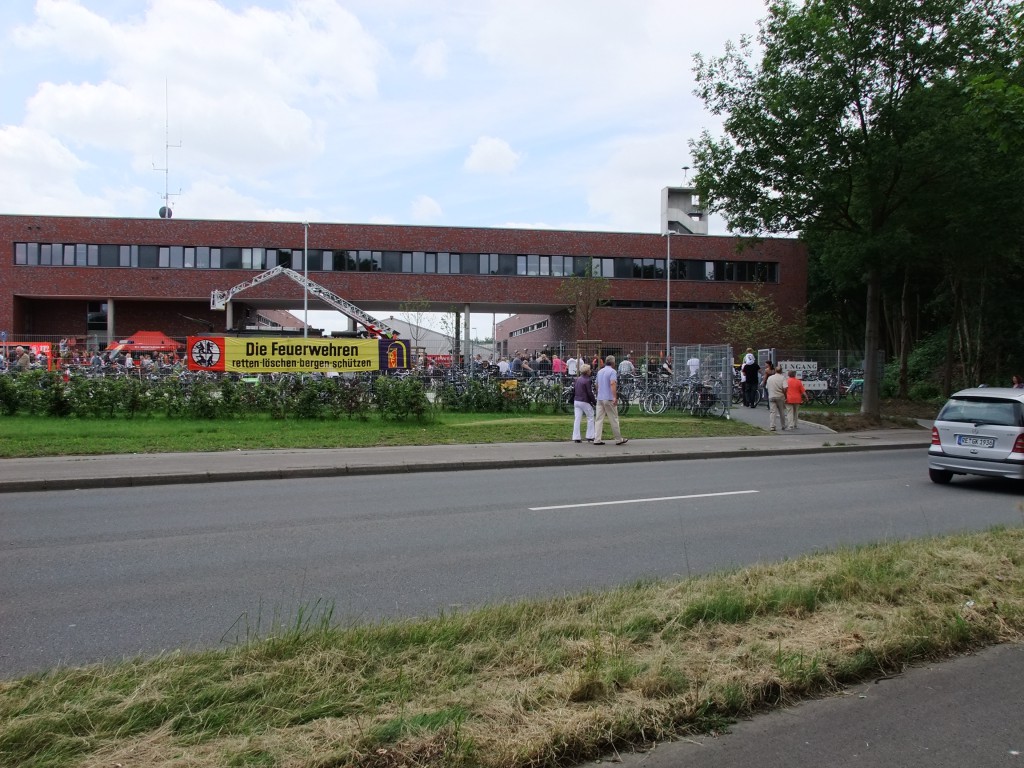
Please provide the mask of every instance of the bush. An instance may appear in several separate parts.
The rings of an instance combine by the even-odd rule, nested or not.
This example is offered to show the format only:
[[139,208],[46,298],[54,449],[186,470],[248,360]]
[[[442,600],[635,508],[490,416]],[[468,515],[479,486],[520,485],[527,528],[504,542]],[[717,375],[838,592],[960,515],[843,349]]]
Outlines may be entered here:
[[65,383],[62,374],[42,371],[0,376],[0,415],[13,416],[20,412],[36,415],[88,418],[140,417],[153,413],[162,413],[171,418],[182,417],[205,419],[269,415],[273,418],[295,417],[308,419],[367,418],[375,396],[382,416],[389,419],[424,418],[431,409],[421,382],[416,378],[378,377],[379,386],[372,388],[366,379],[348,376],[323,378],[288,376],[272,381],[241,381],[227,377],[219,378],[176,376],[155,379],[121,376],[92,378],[75,374]]
[[938,385],[929,381],[920,381],[911,385],[909,389],[908,395],[911,400],[918,401],[933,401],[941,397],[940,389]]
[[524,410],[530,407],[531,403],[525,396],[522,387],[509,385],[517,382],[493,378],[489,379],[470,379],[466,382],[457,384],[447,383],[439,391],[435,403],[447,410],[466,412],[480,412],[497,413]]
[[430,405],[421,381],[415,377],[399,378],[385,375],[379,377],[374,381],[373,392],[378,412],[385,419],[403,420],[412,417],[422,419],[428,412]]
[[350,419],[357,418],[363,420],[368,419],[371,402],[371,391],[369,387],[364,381],[349,377],[336,377],[330,380],[333,384],[328,405],[332,415],[336,418],[343,414]]
[[0,375],[0,411],[3,415],[12,416],[16,414],[19,408],[20,399],[18,390],[14,381],[14,376],[10,375]]
[[[934,387],[936,394],[939,392],[945,357],[946,341],[945,331],[941,331],[918,343],[907,358],[908,380],[908,396],[912,399],[927,400],[927,396],[917,397],[913,394],[916,387]],[[881,384],[881,396],[890,398],[898,395],[898,387],[899,367],[898,360],[894,359],[885,367]],[[927,392],[926,388],[921,392]]]
[[204,380],[197,380],[187,384],[185,388],[185,413],[192,417],[202,419],[214,419],[221,415],[219,399],[220,393],[215,382]]

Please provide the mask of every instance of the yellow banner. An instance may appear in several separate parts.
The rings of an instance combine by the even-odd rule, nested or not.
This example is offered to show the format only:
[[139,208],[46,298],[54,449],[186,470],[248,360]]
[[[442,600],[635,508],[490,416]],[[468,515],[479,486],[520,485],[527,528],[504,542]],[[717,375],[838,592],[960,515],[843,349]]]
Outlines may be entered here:
[[207,346],[207,351],[216,347],[221,360],[197,361],[195,367],[190,359],[190,367],[245,373],[320,372],[351,372],[376,371],[388,366],[386,345],[383,351],[380,339],[314,339],[240,338],[220,337]]

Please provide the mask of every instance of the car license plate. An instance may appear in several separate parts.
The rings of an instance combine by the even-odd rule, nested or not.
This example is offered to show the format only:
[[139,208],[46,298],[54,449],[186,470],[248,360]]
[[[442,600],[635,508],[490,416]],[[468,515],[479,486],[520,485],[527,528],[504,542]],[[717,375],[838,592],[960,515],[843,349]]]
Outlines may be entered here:
[[995,438],[989,437],[983,437],[964,435],[956,435],[957,445],[968,447],[987,448],[993,448],[995,445]]

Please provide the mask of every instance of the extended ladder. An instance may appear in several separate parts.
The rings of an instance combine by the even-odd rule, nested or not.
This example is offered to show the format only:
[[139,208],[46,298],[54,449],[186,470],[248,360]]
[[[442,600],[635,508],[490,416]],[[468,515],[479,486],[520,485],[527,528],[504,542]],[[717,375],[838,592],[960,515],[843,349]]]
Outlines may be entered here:
[[225,310],[228,303],[235,295],[280,275],[284,275],[302,286],[312,295],[320,299],[365,327],[370,337],[397,338],[398,333],[349,302],[290,268],[279,265],[237,285],[225,291],[215,290],[211,293],[210,307],[214,310]]

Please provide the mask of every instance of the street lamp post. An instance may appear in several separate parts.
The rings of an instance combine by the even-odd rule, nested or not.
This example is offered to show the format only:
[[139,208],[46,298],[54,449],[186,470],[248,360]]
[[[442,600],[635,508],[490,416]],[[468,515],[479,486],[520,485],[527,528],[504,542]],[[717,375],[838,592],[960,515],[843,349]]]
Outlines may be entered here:
[[303,222],[304,232],[303,265],[304,287],[304,325],[303,334],[304,338],[308,338],[308,238],[309,222]]
[[670,279],[671,269],[671,238],[673,235],[680,234],[668,229],[664,234],[666,238],[666,242],[667,246],[665,271],[666,277],[666,337],[665,352],[666,360],[670,362],[671,317],[670,311],[671,307],[671,283]]

